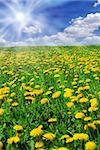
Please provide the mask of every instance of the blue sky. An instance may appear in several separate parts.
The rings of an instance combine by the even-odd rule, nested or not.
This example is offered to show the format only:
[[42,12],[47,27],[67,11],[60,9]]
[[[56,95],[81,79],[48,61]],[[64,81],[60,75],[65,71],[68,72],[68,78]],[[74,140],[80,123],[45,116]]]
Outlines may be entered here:
[[96,44],[100,44],[100,0],[0,0],[0,46],[25,45],[81,45]]

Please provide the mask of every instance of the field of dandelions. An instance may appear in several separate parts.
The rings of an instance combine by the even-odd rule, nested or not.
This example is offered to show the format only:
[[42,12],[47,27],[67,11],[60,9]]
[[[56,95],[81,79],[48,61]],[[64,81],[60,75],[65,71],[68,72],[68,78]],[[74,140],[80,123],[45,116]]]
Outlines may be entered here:
[[0,48],[0,150],[100,150],[100,84],[100,79],[99,81],[100,73],[100,46],[81,47],[77,47],[32,47],[4,48]]

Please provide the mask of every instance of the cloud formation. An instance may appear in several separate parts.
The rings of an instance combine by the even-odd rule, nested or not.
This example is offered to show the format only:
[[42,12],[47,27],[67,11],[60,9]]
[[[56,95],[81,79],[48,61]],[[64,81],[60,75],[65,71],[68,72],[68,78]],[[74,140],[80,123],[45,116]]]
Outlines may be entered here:
[[99,34],[100,33],[99,29],[100,25],[100,13],[94,13],[96,14],[90,13],[92,14],[88,14],[85,18],[81,17],[79,17],[75,19],[73,19],[70,26],[66,27],[64,31],[62,32],[58,32],[57,34],[49,36],[45,36],[41,37],[33,38],[26,39],[25,41],[15,42],[12,43],[13,47],[15,45],[96,45],[94,44],[99,45],[100,43],[100,36],[96,34],[96,32],[97,30]]
[[96,6],[100,5],[100,0],[98,0],[94,3],[94,7],[98,7]]

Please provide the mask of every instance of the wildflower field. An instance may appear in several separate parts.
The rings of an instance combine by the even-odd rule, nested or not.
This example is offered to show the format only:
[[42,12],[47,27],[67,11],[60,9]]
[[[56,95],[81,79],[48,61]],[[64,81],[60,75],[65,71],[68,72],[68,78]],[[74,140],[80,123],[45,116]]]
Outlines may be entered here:
[[100,46],[76,47],[72,47],[26,47],[0,48],[0,150],[100,150],[100,84],[99,80],[100,74]]

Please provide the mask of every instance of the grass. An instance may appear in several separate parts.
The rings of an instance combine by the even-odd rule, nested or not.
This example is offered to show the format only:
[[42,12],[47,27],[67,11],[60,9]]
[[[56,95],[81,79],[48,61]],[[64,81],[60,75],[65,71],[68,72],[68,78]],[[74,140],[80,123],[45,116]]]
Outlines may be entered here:
[[[100,73],[100,46],[80,46],[76,47],[74,46],[70,47],[64,46],[66,47],[24,47],[0,48],[0,142],[1,150],[44,150],[42,149],[49,150],[91,150],[100,150],[100,111],[99,113],[100,105],[100,85],[99,81]],[[92,141],[91,145],[86,146],[90,140]],[[44,135],[48,132],[48,136]]]

